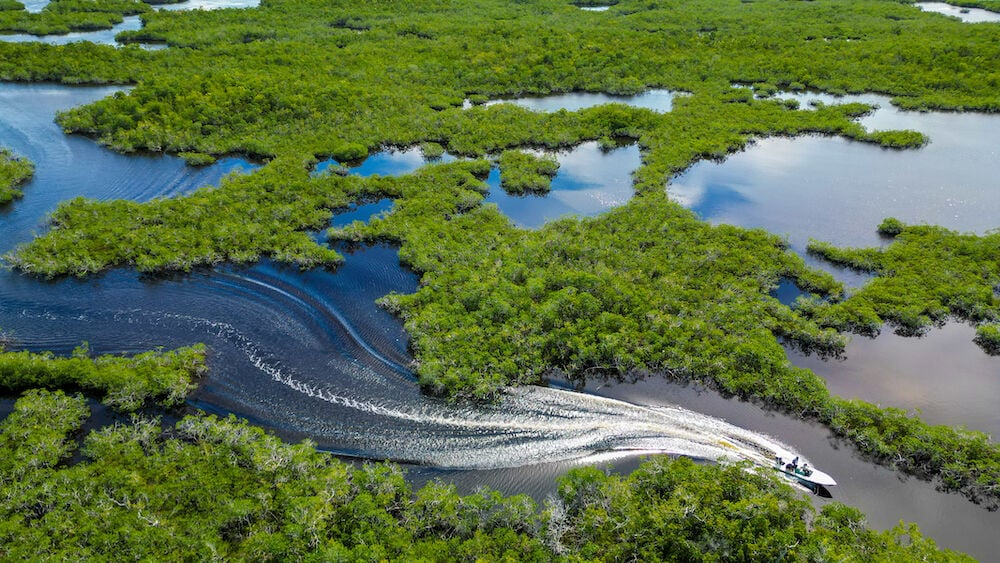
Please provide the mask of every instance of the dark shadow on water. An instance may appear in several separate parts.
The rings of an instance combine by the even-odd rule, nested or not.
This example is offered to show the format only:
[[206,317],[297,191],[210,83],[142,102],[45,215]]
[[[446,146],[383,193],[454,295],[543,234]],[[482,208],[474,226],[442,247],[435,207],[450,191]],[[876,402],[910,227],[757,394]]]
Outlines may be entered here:
[[800,296],[807,296],[811,294],[802,290],[794,281],[787,278],[781,278],[777,287],[770,292],[770,296],[778,299],[778,301],[787,306],[792,306]]

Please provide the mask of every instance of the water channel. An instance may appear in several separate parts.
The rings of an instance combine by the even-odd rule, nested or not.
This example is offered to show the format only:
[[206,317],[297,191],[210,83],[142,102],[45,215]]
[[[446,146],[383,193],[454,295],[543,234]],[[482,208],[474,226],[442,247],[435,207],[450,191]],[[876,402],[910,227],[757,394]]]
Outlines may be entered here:
[[[752,459],[759,447],[785,443],[840,480],[833,497],[865,510],[873,526],[887,528],[901,520],[914,521],[940,544],[988,559],[999,545],[995,534],[1000,518],[959,497],[936,492],[932,484],[906,478],[857,458],[849,447],[832,440],[825,429],[723,398],[714,393],[653,379],[635,384],[596,385],[580,393],[533,387],[511,394],[500,406],[484,409],[457,408],[421,395],[408,369],[407,338],[398,321],[372,302],[389,291],[411,292],[416,288],[417,276],[399,266],[395,248],[379,246],[349,252],[345,265],[335,272],[320,270],[302,272],[266,261],[248,268],[225,267],[181,276],[150,278],[119,269],[91,279],[45,282],[8,271],[0,272],[0,325],[18,348],[66,353],[85,339],[97,353],[123,353],[202,342],[209,344],[211,373],[189,403],[212,413],[234,412],[291,440],[311,438],[322,447],[342,455],[407,460],[415,482],[437,477],[456,483],[464,492],[485,484],[509,493],[526,492],[540,498],[554,491],[553,478],[579,463],[611,463],[625,470],[635,465],[637,452],[673,452],[711,460],[720,455],[719,439],[735,443],[742,456]],[[59,202],[78,196],[143,200],[184,194],[204,184],[217,184],[225,174],[251,171],[255,164],[232,157],[206,168],[190,168],[177,158],[155,155],[122,156],[103,149],[87,139],[63,135],[52,119],[55,112],[106,96],[114,89],[4,84],[0,86],[0,143],[37,162],[36,177],[25,187],[25,197],[2,210],[2,253],[45,229],[45,217]],[[610,176],[587,176],[587,160],[602,156],[596,146],[583,146],[579,163],[562,154],[560,174],[570,178],[593,178],[590,189],[605,183],[613,194],[616,178],[627,178],[638,157],[634,147],[612,150],[598,168],[617,168]],[[966,404],[977,401],[975,389],[956,389],[952,406],[942,406],[958,423],[989,425],[990,420],[962,418]],[[386,201],[356,206],[335,219],[335,223],[389,210]],[[874,400],[863,375],[837,392]],[[386,161],[409,160],[409,167],[372,173],[401,173],[423,162],[404,150]],[[502,208],[517,222],[535,226],[550,217],[531,218],[512,208]],[[891,158],[897,154],[866,145],[843,143],[849,152],[857,147]],[[848,361],[880,369],[871,360],[850,350]],[[953,174],[956,163],[941,162],[939,178]],[[767,140],[730,160],[765,150]],[[856,168],[856,174],[877,173],[874,157],[871,168]],[[933,379],[916,378],[909,385],[928,386]],[[823,158],[839,158],[828,146]],[[0,413],[9,408],[10,400],[0,402]],[[911,367],[900,363],[900,379]],[[924,393],[932,403],[936,392]]]
[[[0,33],[0,41],[17,43],[36,42],[51,45],[64,45],[77,42],[88,41],[97,44],[118,45],[115,38],[118,33],[125,31],[136,31],[141,29],[143,25],[140,16],[125,16],[121,22],[108,29],[91,31],[82,31],[52,35],[34,35],[23,33]],[[155,5],[153,9],[165,11],[208,10],[231,8],[252,8],[259,5],[260,0],[186,0],[180,3]],[[23,3],[29,13],[38,13],[48,4],[48,0],[33,1],[29,0]],[[143,49],[158,50],[166,47],[166,45],[157,43],[138,43]]]

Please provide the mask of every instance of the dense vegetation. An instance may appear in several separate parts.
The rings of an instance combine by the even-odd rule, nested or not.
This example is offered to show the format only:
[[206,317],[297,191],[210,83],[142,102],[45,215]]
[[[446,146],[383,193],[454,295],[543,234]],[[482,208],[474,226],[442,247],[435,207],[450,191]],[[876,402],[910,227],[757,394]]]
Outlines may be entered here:
[[93,358],[86,347],[80,347],[70,357],[60,358],[49,353],[11,352],[0,352],[0,390],[8,393],[33,388],[59,389],[72,388],[104,393],[103,401],[117,410],[133,411],[153,403],[168,406],[180,404],[194,386],[194,381],[205,372],[204,347],[199,345],[172,351],[150,351],[130,357],[104,355]]
[[16,156],[7,149],[0,147],[0,205],[10,202],[14,199],[22,197],[23,193],[20,189],[21,184],[30,179],[34,171],[34,166],[29,160]]
[[[1000,496],[1000,448],[980,434],[926,425],[897,411],[830,397],[819,377],[789,365],[777,338],[823,353],[837,353],[844,338],[830,327],[859,330],[882,318],[919,325],[946,310],[986,321],[981,281],[962,273],[970,262],[961,256],[955,289],[973,292],[936,294],[902,276],[886,275],[840,304],[840,287],[787,252],[780,239],[759,231],[708,226],[666,198],[662,188],[670,177],[700,158],[720,158],[764,135],[833,134],[890,147],[916,147],[927,141],[919,133],[866,131],[854,119],[871,108],[857,103],[799,112],[794,105],[754,96],[780,89],[886,93],[903,108],[1000,111],[1000,44],[996,25],[967,26],[891,0],[620,1],[605,13],[583,11],[562,0],[462,2],[352,2],[272,0],[257,10],[146,14],[144,30],[123,35],[124,40],[160,40],[173,47],[156,53],[92,46],[0,45],[0,78],[76,82],[138,82],[133,90],[63,114],[58,121],[67,131],[88,134],[121,151],[174,151],[197,163],[231,151],[271,160],[264,169],[188,197],[145,204],[75,200],[55,211],[52,230],[9,258],[24,271],[43,275],[88,274],[123,263],[144,270],[181,269],[224,261],[251,261],[265,255],[305,265],[336,265],[339,255],[312,242],[305,230],[320,228],[337,208],[369,197],[396,197],[395,211],[382,220],[336,233],[337,238],[398,241],[402,259],[423,274],[420,291],[384,301],[407,321],[424,388],[460,396],[489,397],[509,384],[535,381],[556,369],[577,380],[660,371],[677,378],[705,380],[723,391],[822,421],[877,459],[920,474],[941,476],[945,485],[994,503]],[[594,139],[607,146],[624,138],[640,143],[644,164],[635,174],[636,199],[599,219],[565,219],[534,232],[517,230],[494,208],[480,206],[488,164],[482,160],[435,166],[404,178],[308,177],[309,165],[327,155],[346,162],[384,145],[418,145],[474,158],[529,147],[559,148]],[[632,94],[653,87],[689,92],[665,115],[618,105],[544,115],[506,104],[464,108],[464,101],[579,90]],[[767,294],[784,277],[830,301],[788,309]],[[902,290],[919,290],[904,307],[879,303],[878,288],[894,278]],[[911,236],[908,227],[886,255],[902,252]],[[888,266],[902,270],[915,262],[902,255]],[[988,341],[997,329],[983,327],[980,336]],[[956,258],[942,257],[933,267],[945,267]]]
[[[903,334],[918,334],[932,324],[941,324],[950,316],[978,324],[1000,320],[1000,231],[985,235],[962,234],[938,227],[922,225],[906,225],[891,217],[878,226],[881,235],[894,238],[893,243],[884,248],[844,249],[816,241],[810,242],[809,251],[835,263],[874,274],[875,278],[845,300],[835,303],[802,302],[800,310],[808,309],[822,324],[869,334],[878,332],[884,321],[889,321]],[[988,341],[989,325],[985,325],[980,333]]]
[[206,188],[180,199],[159,200],[146,204],[124,201],[97,202],[77,199],[60,206],[50,218],[58,235],[37,241],[10,259],[11,263],[25,271],[49,276],[62,273],[81,275],[91,274],[116,264],[129,264],[142,271],[170,269],[188,270],[197,265],[209,265],[224,262],[252,262],[267,254],[277,259],[302,265],[337,264],[342,258],[334,251],[316,244],[304,229],[321,229],[328,220],[333,207],[347,205],[348,199],[335,191],[325,191],[321,182],[310,182],[305,163],[291,159],[276,160],[256,174],[246,176],[237,174],[224,179],[219,189]]
[[314,449],[310,444],[288,445],[243,422],[203,415],[186,417],[167,433],[155,421],[136,417],[130,425],[116,425],[91,432],[82,442],[82,462],[67,465],[88,412],[84,398],[57,391],[26,391],[0,426],[0,558],[7,560],[72,559],[144,559],[357,560],[514,561],[665,560],[688,561],[830,560],[961,561],[967,557],[939,549],[910,525],[879,533],[865,528],[863,514],[834,502],[815,516],[809,503],[774,476],[753,474],[742,467],[699,466],[688,460],[651,459],[629,477],[611,476],[594,469],[573,470],[559,482],[559,495],[541,507],[524,495],[506,498],[485,489],[463,498],[452,487],[434,481],[414,493],[398,467],[384,463],[352,467]]
[[0,7],[0,32],[19,32],[37,35],[65,34],[74,31],[91,31],[110,28],[123,21],[123,17],[145,13],[151,10],[148,4],[140,0],[51,0],[37,13],[30,13],[25,10],[23,4],[8,2]]
[[[25,271],[45,276],[91,274],[111,266],[129,264],[143,271],[170,269],[187,270],[194,266],[228,261],[248,262],[265,255],[306,266],[340,263],[341,257],[330,249],[316,244],[304,230],[322,228],[336,209],[352,202],[350,192],[364,193],[380,191],[375,179],[372,187],[351,188],[353,180],[340,180],[337,175],[311,179],[307,171],[316,158],[292,154],[275,158],[253,175],[228,178],[219,189],[206,188],[187,197],[141,204],[124,201],[98,202],[79,199],[62,204],[51,217],[53,229],[7,258],[10,263]],[[514,145],[534,144],[554,148],[571,145],[586,140],[626,136],[637,137],[652,151],[639,175],[651,174],[637,189],[663,194],[659,177],[682,168],[703,155],[721,156],[750,142],[749,132],[764,131],[768,122],[772,133],[793,134],[805,132],[836,133],[868,141],[874,136],[849,119],[871,109],[861,103],[832,106],[815,111],[794,112],[775,101],[751,99],[738,103],[719,103],[682,97],[669,115],[614,104],[576,112],[538,113],[508,104],[439,113],[439,137],[448,138],[451,152],[481,156]],[[344,163],[365,154],[364,146],[341,145],[332,156]],[[104,100],[131,99],[135,91]],[[63,126],[69,126],[72,116],[64,116]],[[701,122],[710,124],[695,133]],[[479,202],[469,200],[467,210]]]
[[790,310],[768,294],[782,277],[835,300],[841,288],[828,277],[805,267],[799,257],[786,251],[781,240],[761,231],[709,225],[669,201],[662,192],[643,195],[627,205],[590,220],[567,219],[551,223],[534,232],[516,229],[493,207],[478,207],[487,163],[477,161],[426,167],[411,177],[337,180],[358,186],[354,198],[397,197],[392,214],[331,233],[337,238],[358,241],[391,240],[401,243],[400,259],[422,273],[421,287],[413,295],[390,295],[382,303],[404,319],[422,386],[430,392],[483,398],[512,383],[535,383],[555,371],[576,382],[598,378],[626,378],[653,371],[681,381],[700,380],[727,394],[764,403],[825,424],[876,460],[917,475],[943,477],[945,488],[961,490],[971,498],[994,507],[1000,500],[1000,448],[982,433],[926,424],[902,411],[831,397],[819,376],[791,365],[776,337],[809,351],[834,354],[843,349],[843,336],[819,324],[808,307]]
[[559,167],[558,159],[550,155],[539,156],[521,151],[504,151],[497,160],[501,175],[501,187],[506,191],[513,194],[540,193],[549,192],[552,179],[556,174]]

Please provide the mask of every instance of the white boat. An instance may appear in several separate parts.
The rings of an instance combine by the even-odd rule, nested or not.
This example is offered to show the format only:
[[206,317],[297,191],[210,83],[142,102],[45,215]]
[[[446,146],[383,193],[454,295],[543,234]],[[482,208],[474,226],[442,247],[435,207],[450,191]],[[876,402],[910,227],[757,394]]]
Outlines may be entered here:
[[792,458],[790,454],[783,456],[777,453],[773,467],[777,471],[808,485],[827,487],[837,485],[836,481],[828,474],[819,470],[809,466],[806,462],[798,463],[799,457]]

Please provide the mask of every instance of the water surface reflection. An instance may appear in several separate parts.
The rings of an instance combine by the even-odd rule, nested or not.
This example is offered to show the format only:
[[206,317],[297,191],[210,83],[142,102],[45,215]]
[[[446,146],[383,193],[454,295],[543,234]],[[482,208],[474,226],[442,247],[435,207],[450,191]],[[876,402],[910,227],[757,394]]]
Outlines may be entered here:
[[553,112],[561,110],[576,111],[605,104],[618,103],[640,108],[649,109],[658,112],[669,112],[672,108],[672,100],[678,94],[668,90],[655,89],[631,96],[613,95],[602,93],[574,92],[544,96],[494,100],[489,101],[484,105],[491,105],[503,103],[514,104],[531,110],[545,112]]
[[545,194],[519,196],[506,193],[500,186],[501,178],[500,172],[494,169],[487,180],[491,190],[485,202],[495,204],[519,227],[536,228],[548,221],[567,215],[593,216],[626,203],[633,195],[631,173],[641,165],[641,154],[636,144],[611,150],[604,150],[595,142],[587,142],[570,150],[554,153],[561,166],[551,184],[551,191]]

